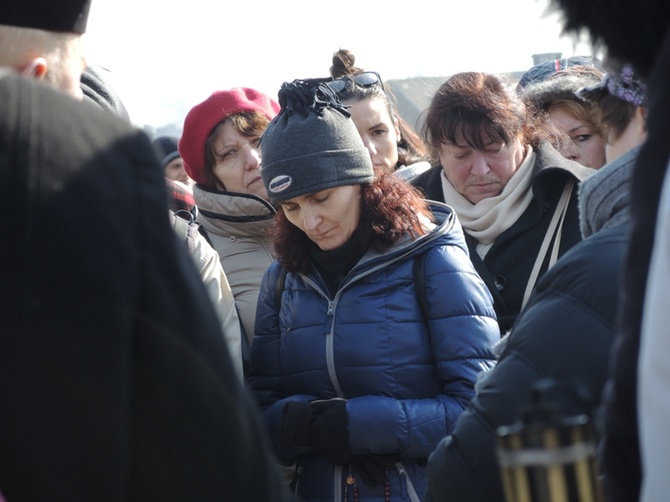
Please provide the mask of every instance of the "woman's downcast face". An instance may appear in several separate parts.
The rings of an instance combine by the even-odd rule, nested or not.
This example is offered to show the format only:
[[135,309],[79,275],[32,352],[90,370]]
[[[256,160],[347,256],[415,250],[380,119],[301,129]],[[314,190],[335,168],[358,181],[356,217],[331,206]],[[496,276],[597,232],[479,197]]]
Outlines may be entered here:
[[344,185],[287,200],[281,204],[286,217],[290,222],[301,230],[323,251],[328,251],[338,248],[348,241],[358,226],[360,215],[360,200],[361,194],[360,185]]
[[487,198],[499,195],[524,160],[524,147],[519,139],[510,144],[489,142],[484,150],[478,150],[468,145],[461,137],[457,143],[441,143],[439,150],[439,158],[447,178],[457,191],[473,204],[477,203]]
[[250,194],[267,199],[267,193],[261,177],[260,169],[261,159],[258,144],[260,137],[246,137],[239,133],[232,123],[226,122],[218,128],[212,147],[215,159],[215,164],[213,168],[213,173],[226,191]]

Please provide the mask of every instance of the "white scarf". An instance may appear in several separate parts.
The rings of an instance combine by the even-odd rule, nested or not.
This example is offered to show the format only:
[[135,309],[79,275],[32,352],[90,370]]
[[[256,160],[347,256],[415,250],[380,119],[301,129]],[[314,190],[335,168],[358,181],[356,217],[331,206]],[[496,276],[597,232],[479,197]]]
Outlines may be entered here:
[[528,207],[533,197],[531,186],[536,155],[533,149],[529,148],[524,161],[507,183],[500,195],[484,199],[474,205],[457,191],[449,181],[443,170],[441,175],[443,195],[446,203],[453,207],[465,231],[478,241],[477,252],[483,259],[497,237],[513,225]]

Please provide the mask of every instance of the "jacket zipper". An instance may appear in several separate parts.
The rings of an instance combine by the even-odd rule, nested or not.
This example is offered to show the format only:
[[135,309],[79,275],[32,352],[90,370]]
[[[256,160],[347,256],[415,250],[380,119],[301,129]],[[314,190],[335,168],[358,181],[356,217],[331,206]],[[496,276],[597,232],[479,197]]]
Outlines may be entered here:
[[346,289],[354,283],[382,269],[392,265],[416,251],[417,247],[423,247],[428,243],[441,236],[437,234],[430,235],[418,245],[411,245],[407,251],[396,257],[388,261],[383,262],[376,266],[345,281],[332,300],[328,296],[317,283],[313,281],[307,276],[302,276],[304,281],[311,285],[327,302],[327,324],[329,324],[329,328],[325,330],[326,344],[326,360],[329,377],[337,396],[341,398],[346,398],[342,390],[335,370],[334,355],[334,324],[335,312],[339,298]]
[[420,502],[420,499],[407,472],[404,465],[400,460],[395,465],[398,472],[400,476],[400,484],[403,491],[403,499],[406,492],[409,497],[411,502]]

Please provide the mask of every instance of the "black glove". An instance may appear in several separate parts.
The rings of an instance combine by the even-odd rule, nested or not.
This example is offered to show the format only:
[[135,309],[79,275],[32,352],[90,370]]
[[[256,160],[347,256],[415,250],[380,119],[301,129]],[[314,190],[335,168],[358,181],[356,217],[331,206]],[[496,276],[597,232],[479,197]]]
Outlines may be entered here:
[[339,399],[314,402],[311,405],[313,416],[312,422],[309,432],[309,440],[313,453],[325,458],[334,464],[341,465],[348,463],[353,456],[348,444],[346,401]]
[[312,408],[308,402],[292,401],[285,405],[282,412],[282,420],[280,428],[279,445],[286,448],[291,447],[297,448],[309,446],[309,435],[310,425],[313,417]]
[[391,454],[381,454],[377,455],[372,454],[368,455],[359,455],[354,457],[351,463],[365,484],[371,487],[378,485],[385,485],[388,473],[392,472],[396,469],[395,464],[400,460],[399,456]]

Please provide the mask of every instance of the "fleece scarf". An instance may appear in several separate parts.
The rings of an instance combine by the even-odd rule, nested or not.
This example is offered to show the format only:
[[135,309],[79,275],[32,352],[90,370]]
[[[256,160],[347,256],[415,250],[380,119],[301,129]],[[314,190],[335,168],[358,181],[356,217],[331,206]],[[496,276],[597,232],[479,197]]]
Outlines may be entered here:
[[483,259],[497,237],[513,225],[528,207],[533,198],[531,186],[536,155],[532,149],[528,148],[523,162],[505,186],[500,195],[484,199],[474,205],[469,201],[453,187],[443,171],[441,175],[443,193],[445,202],[453,207],[460,221],[465,232],[477,240],[477,253]]

